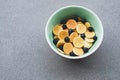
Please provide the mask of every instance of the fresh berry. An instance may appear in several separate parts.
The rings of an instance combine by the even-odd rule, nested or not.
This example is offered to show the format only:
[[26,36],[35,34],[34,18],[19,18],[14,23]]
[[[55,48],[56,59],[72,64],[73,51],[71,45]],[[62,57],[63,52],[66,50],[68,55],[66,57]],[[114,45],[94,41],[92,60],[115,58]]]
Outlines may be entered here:
[[87,22],[87,20],[85,19],[81,19],[82,24],[83,23]]
[[78,18],[79,17],[75,16],[72,18],[77,22],[78,22]]
[[97,36],[95,36],[92,38],[96,41],[97,40]]
[[69,42],[70,40],[68,36],[64,38],[65,43],[66,42]]
[[83,49],[84,53],[88,52],[89,48],[85,48],[85,46]]
[[53,40],[53,43],[56,45],[59,39],[57,38]]
[[85,39],[85,34],[84,33],[80,35],[81,37],[81,38]]
[[58,48],[63,51],[63,45],[60,45]]
[[73,51],[71,53],[70,51],[70,56],[78,56],[76,55],[75,55]]
[[91,26],[90,28],[89,26],[88,31],[93,32],[94,30]]
[[64,23],[62,26],[63,29],[67,29],[67,27]]
[[66,24],[66,20],[64,19],[65,20],[61,20],[60,24]]
[[68,31],[69,35],[73,32],[75,31],[73,29],[69,29]]

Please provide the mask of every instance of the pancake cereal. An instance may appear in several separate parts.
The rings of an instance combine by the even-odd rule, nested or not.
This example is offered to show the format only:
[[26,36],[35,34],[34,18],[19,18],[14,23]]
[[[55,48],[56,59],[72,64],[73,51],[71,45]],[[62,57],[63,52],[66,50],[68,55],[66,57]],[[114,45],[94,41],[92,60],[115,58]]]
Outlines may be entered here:
[[74,17],[76,18],[70,18],[66,20],[64,20],[58,24],[54,27],[53,28],[53,42],[54,44],[57,48],[60,53],[65,55],[74,56],[72,57],[77,56],[81,56],[88,52],[89,50],[95,42],[97,39],[97,37],[93,27],[91,27],[91,24],[85,19],[83,19],[79,17]]

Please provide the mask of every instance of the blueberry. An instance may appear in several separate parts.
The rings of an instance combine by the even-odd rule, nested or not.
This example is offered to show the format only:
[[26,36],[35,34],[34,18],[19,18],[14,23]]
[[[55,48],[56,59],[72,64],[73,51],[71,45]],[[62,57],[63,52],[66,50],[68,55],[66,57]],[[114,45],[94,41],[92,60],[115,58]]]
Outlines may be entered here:
[[82,24],[83,23],[87,22],[87,20],[85,19],[81,19]]
[[66,29],[67,27],[64,23],[62,26],[63,29]]
[[78,22],[78,18],[79,17],[75,16],[72,18],[77,22]]
[[73,29],[69,29],[68,31],[69,35],[75,31]]
[[61,20],[60,24],[66,24],[66,20],[64,19],[65,20]]
[[63,45],[60,45],[58,48],[63,51]]
[[96,41],[97,40],[97,36],[95,36],[92,38]]
[[53,40],[53,43],[56,45],[59,39],[57,38]]
[[66,42],[69,42],[70,40],[68,36],[64,38],[65,43]]
[[73,51],[71,53],[70,51],[70,56],[78,56],[76,55],[75,55]]
[[84,33],[80,35],[81,37],[81,38],[85,39],[85,34]]
[[88,52],[89,48],[85,48],[85,46],[83,49],[84,53]]
[[88,31],[93,32],[94,30],[91,26],[90,28],[89,26]]

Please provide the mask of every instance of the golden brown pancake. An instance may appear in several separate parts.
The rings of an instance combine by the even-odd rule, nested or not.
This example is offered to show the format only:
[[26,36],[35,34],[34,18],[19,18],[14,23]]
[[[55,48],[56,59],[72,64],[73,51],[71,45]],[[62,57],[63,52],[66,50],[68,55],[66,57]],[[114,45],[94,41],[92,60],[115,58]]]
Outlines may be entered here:
[[65,43],[63,47],[63,52],[64,50],[65,54],[69,55],[69,54],[73,49],[73,45],[70,43]]
[[75,29],[77,25],[76,21],[73,19],[69,19],[66,24],[69,30],[70,29]]
[[74,54],[78,56],[82,56],[84,52],[82,48],[78,48],[74,47],[73,50]]
[[77,32],[81,34],[86,32],[86,26],[83,24],[78,24],[76,28]]
[[93,38],[95,36],[95,32],[89,32],[88,29],[85,33],[85,36],[88,38]]
[[63,30],[58,33],[58,37],[59,39],[63,39],[67,36],[69,36],[68,30]]
[[90,38],[85,38],[85,41],[90,42],[94,42],[94,39]]
[[64,45],[65,41],[62,39],[58,41],[56,46],[59,47],[60,45]]
[[90,23],[88,22],[86,22],[85,25],[88,29],[90,27]]
[[58,35],[59,32],[63,30],[62,26],[59,24],[60,25],[56,25],[53,29],[53,31],[54,35]]
[[78,33],[77,32],[73,32],[69,37],[71,42],[73,42],[73,39],[76,37],[78,37]]
[[85,41],[84,42],[84,47],[89,48],[92,46],[92,43]]
[[84,40],[83,39],[79,37],[75,37],[73,40],[73,43],[75,47],[80,48],[84,45]]

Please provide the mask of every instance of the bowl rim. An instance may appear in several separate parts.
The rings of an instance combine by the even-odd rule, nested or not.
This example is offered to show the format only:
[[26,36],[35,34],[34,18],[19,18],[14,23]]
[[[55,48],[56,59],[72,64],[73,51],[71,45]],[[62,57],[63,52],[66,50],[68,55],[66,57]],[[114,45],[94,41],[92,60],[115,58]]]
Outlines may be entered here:
[[[97,15],[96,14],[96,13],[89,9],[85,7],[76,5],[68,5],[70,6],[65,6],[60,8],[53,13],[49,18],[46,25],[45,30],[45,36],[47,41],[49,45],[52,49],[54,52],[63,57],[69,59],[81,59],[89,56],[95,52],[100,46],[103,40],[104,33],[103,28],[102,22],[101,21]],[[66,8],[70,8],[71,7],[81,8],[86,10],[93,14],[97,19],[100,24],[102,34],[101,32],[101,36],[102,35],[100,40],[101,41],[97,43],[95,48],[90,52],[88,52],[88,53],[81,56],[77,56],[73,57],[71,56],[65,55],[61,53],[56,49],[54,48],[50,41],[48,37],[47,31],[48,25],[53,16],[60,11]]]

